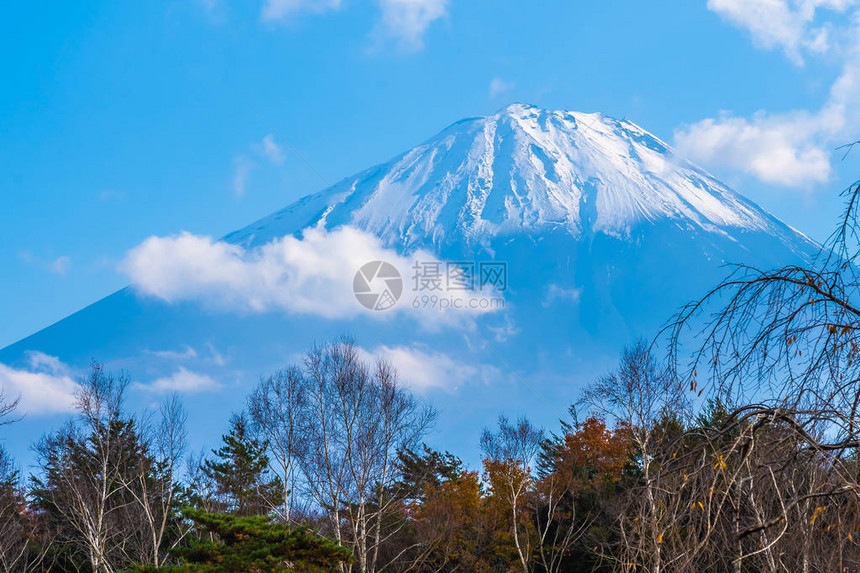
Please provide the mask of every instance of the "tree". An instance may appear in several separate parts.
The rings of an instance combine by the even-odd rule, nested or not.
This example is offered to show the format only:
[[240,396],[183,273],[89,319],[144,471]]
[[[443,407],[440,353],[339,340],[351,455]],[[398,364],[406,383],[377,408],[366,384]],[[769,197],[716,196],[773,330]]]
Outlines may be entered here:
[[303,444],[299,461],[307,496],[311,503],[325,512],[332,537],[350,548],[355,557],[354,566],[362,573],[382,569],[387,565],[380,562],[380,553],[386,540],[397,534],[404,521],[389,518],[403,509],[403,499],[392,487],[398,481],[397,454],[418,444],[435,419],[435,411],[419,401],[400,384],[396,370],[384,359],[368,365],[352,340],[342,339],[315,348],[306,355],[302,372],[303,397],[302,428]]
[[176,518],[177,496],[180,492],[178,481],[178,464],[184,453],[186,446],[187,435],[185,427],[187,417],[178,395],[173,395],[160,406],[160,420],[154,428],[148,428],[146,438],[150,455],[138,457],[139,465],[125,484],[126,488],[142,510],[150,540],[150,555],[148,561],[159,567],[163,561],[165,544],[171,547],[176,546],[185,533]]
[[543,431],[534,427],[526,418],[520,418],[516,424],[511,424],[505,416],[500,416],[496,433],[484,428],[481,438],[481,447],[484,457],[484,468],[486,477],[490,487],[491,501],[508,527],[516,557],[524,573],[528,573],[532,565],[532,552],[535,546],[536,531],[527,511],[529,495],[532,495],[535,483],[532,473],[544,436]]
[[271,454],[270,458],[276,467],[282,485],[283,503],[282,518],[286,523],[291,520],[295,496],[298,470],[298,459],[302,453],[303,438],[302,429],[305,410],[305,392],[301,370],[296,367],[289,367],[263,379],[248,398],[248,411],[256,432],[265,437]]
[[213,451],[214,457],[203,462],[202,473],[213,482],[218,502],[225,512],[240,516],[267,515],[277,506],[282,485],[279,479],[270,477],[268,468],[269,462],[266,452],[266,443],[252,434],[247,417],[243,413],[232,417],[228,433],[222,436],[223,446]]
[[40,473],[31,478],[31,492],[37,516],[53,541],[56,568],[84,569],[96,573],[111,573],[132,563],[160,563],[167,552],[163,544],[168,532],[176,524],[172,504],[164,496],[170,496],[175,487],[173,477],[151,452],[152,444],[146,439],[139,423],[124,411],[124,392],[130,380],[126,377],[113,377],[98,364],[93,364],[89,377],[83,381],[76,397],[77,417],[41,440],[36,448]]
[[270,573],[302,571],[311,573],[329,571],[353,557],[346,548],[316,535],[306,528],[291,529],[282,524],[273,523],[269,516],[243,516],[228,514],[212,514],[186,507],[182,513],[185,518],[193,522],[193,527],[199,531],[196,540],[185,546],[175,548],[170,552],[180,561],[179,565],[162,567],[140,566],[130,570],[139,572],[196,573],[244,573],[249,572]]
[[[32,571],[41,566],[48,540],[39,539],[38,525],[27,508],[25,491],[21,484],[20,473],[8,452],[0,446],[0,571],[7,573]],[[16,421],[13,415],[19,401],[8,400],[0,388],[0,426]]]
[[0,427],[10,424],[18,420],[15,416],[15,412],[20,402],[20,396],[13,399],[8,397],[4,389],[0,386]]
[[684,308],[666,330],[674,378],[688,383],[720,406],[710,422],[688,431],[684,446],[690,454],[676,464],[675,475],[685,478],[684,491],[696,496],[700,509],[684,530],[698,533],[695,545],[688,540],[671,550],[681,560],[700,559],[699,570],[706,564],[722,563],[725,570],[850,570],[858,567],[858,548],[854,540],[854,515],[860,496],[857,465],[860,429],[860,310],[855,302],[860,291],[858,276],[858,209],[860,205],[860,184],[848,189],[848,205],[839,227],[815,259],[774,269],[759,269],[740,265],[707,295]]
[[383,529],[390,531],[380,549],[380,562],[395,571],[445,570],[450,567],[474,568],[474,562],[466,556],[475,554],[465,546],[478,542],[476,535],[480,505],[480,487],[476,472],[464,472],[462,461],[449,452],[441,453],[424,444],[420,450],[406,449],[397,454],[396,470],[400,477],[385,494],[387,498],[400,500],[401,506],[397,512],[392,511]]
[[667,564],[663,554],[663,543],[667,533],[675,523],[662,508],[660,500],[663,473],[660,461],[670,452],[665,446],[678,431],[678,418],[686,415],[687,401],[682,387],[667,369],[659,367],[647,343],[641,339],[623,350],[618,368],[613,372],[596,380],[583,391],[581,402],[597,414],[608,417],[627,430],[641,472],[642,482],[641,491],[635,493],[633,500],[644,504],[642,508],[621,521],[624,528],[624,538],[634,535],[635,543],[629,540],[628,547],[632,552],[629,558],[632,563],[640,565],[647,563],[652,573],[661,573]]
[[439,481],[429,480],[425,482],[421,498],[410,510],[415,527],[415,546],[401,571],[465,571],[486,572],[499,570],[501,564],[495,546],[499,526],[493,519],[483,498],[478,472],[462,471],[458,475]]
[[458,479],[463,473],[463,463],[459,458],[447,451],[443,453],[432,449],[428,445],[423,444],[421,453],[409,448],[397,453],[397,467],[400,477],[395,487],[405,499],[422,501],[428,486],[439,486],[443,483]]
[[539,477],[534,498],[535,523],[539,536],[538,552],[541,568],[547,572],[576,570],[591,571],[596,567],[598,557],[591,547],[606,545],[606,532],[614,519],[605,507],[606,501],[616,494],[620,483],[629,469],[631,458],[631,448],[629,434],[625,427],[610,430],[602,419],[592,416],[583,423],[563,424],[565,434],[543,442]]

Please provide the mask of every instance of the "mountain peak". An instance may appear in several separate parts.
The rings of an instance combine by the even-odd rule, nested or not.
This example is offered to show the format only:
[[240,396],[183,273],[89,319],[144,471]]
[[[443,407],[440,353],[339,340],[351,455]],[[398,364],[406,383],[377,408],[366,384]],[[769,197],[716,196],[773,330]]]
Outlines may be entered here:
[[270,239],[273,233],[320,224],[330,227],[342,224],[356,225],[381,237],[386,243],[406,247],[463,243],[479,248],[515,236],[563,232],[577,239],[600,234],[627,239],[641,225],[667,223],[683,228],[727,235],[740,231],[761,231],[777,235],[791,235],[793,231],[698,167],[677,156],[668,144],[630,121],[614,119],[603,114],[545,110],[529,104],[514,103],[489,116],[460,120],[420,145],[385,163],[346,179],[319,194],[311,196],[227,238],[235,242],[256,243]]

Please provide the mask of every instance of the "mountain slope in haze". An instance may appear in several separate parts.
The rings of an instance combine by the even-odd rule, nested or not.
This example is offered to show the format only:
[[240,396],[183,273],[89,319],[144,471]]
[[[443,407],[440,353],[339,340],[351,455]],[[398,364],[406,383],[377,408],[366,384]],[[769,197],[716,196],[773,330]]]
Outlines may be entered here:
[[[491,116],[461,120],[414,149],[306,198],[223,238],[236,248],[253,250],[286,236],[300,237],[309,228],[334,230],[347,225],[376,236],[396,253],[430,252],[443,261],[493,261],[506,263],[509,276],[504,308],[478,317],[468,328],[421,329],[406,312],[384,318],[363,316],[335,319],[281,312],[227,312],[188,299],[170,304],[126,288],[47,328],[0,351],[0,363],[25,370],[32,351],[45,353],[80,371],[93,358],[130,372],[145,385],[191,371],[217,383],[187,399],[198,441],[204,441],[238,407],[260,374],[287,363],[314,342],[349,333],[370,350],[390,351],[422,374],[420,386],[443,411],[439,438],[475,443],[482,426],[492,424],[498,412],[525,413],[550,424],[574,397],[577,388],[613,362],[620,346],[638,335],[650,336],[679,306],[703,294],[726,274],[726,262],[766,267],[801,262],[816,253],[816,244],[675,153],[668,145],[635,124],[595,114],[543,110],[515,104]],[[341,269],[348,281],[366,260],[354,260]],[[137,390],[137,397],[143,404],[153,399],[152,391]],[[29,423],[31,432],[41,428],[38,416]]]

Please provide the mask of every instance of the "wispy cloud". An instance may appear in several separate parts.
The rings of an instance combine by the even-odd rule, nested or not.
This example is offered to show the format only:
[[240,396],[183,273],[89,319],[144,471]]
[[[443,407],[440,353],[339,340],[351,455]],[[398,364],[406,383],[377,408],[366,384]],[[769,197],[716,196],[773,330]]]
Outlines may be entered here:
[[271,163],[275,165],[279,165],[283,163],[284,159],[284,154],[282,149],[276,142],[272,133],[264,137],[260,144],[256,145],[255,148],[259,154],[267,159]]
[[488,91],[490,98],[495,98],[514,89],[515,84],[505,81],[498,77],[491,79]]
[[245,195],[251,172],[255,167],[254,163],[250,158],[245,155],[240,155],[234,158],[233,165],[234,169],[233,182],[233,190],[236,196],[240,197]]
[[222,386],[208,375],[191,371],[181,366],[176,371],[169,376],[159,378],[148,384],[135,384],[135,388],[158,393],[178,392],[179,393],[197,393],[218,390]]
[[205,344],[205,351],[200,351],[189,345],[184,345],[179,349],[157,350],[146,350],[143,352],[164,360],[176,362],[186,362],[199,360],[201,362],[214,364],[220,366],[226,365],[226,358],[216,350],[216,348],[210,343]]
[[448,12],[448,0],[378,0],[381,11],[381,18],[376,31],[384,37],[392,38],[403,48],[410,51],[419,50],[424,47],[424,37],[430,25],[446,16]]
[[581,288],[565,288],[555,284],[550,284],[547,289],[544,299],[542,302],[542,306],[547,307],[558,301],[565,301],[573,303],[579,302],[581,296],[582,290]]
[[24,250],[19,253],[19,258],[26,263],[40,269],[62,276],[66,276],[71,268],[72,264],[72,259],[68,256],[61,256],[51,259],[47,259],[36,256],[32,252]]
[[302,13],[310,13],[319,14],[331,10],[338,10],[341,6],[341,0],[266,0],[262,8],[261,19],[265,21],[274,21],[288,19]]
[[254,158],[260,158],[275,166],[281,165],[285,159],[283,148],[277,143],[273,134],[268,134],[258,143],[251,144],[247,152],[237,155],[233,160],[233,176],[232,185],[234,193],[237,197],[243,197],[247,192],[252,172],[259,167]]
[[192,346],[186,345],[180,350],[170,350],[150,351],[146,351],[147,353],[162,359],[171,360],[188,360],[195,359],[199,356],[197,352]]
[[[374,35],[380,40],[392,40],[408,51],[420,50],[424,44],[424,38],[430,26],[447,15],[449,0],[376,0],[380,13],[380,18],[374,30]],[[344,4],[339,0],[265,0],[260,17],[263,21],[270,22],[290,20],[301,14],[320,14],[341,9]]]
[[20,397],[19,407],[22,413],[33,414],[67,413],[74,410],[75,394],[80,386],[71,378],[70,368],[55,357],[39,352],[28,352],[28,368],[17,369],[0,363],[0,386],[7,395],[13,398]]
[[98,197],[100,201],[107,202],[120,202],[124,201],[127,197],[127,193],[123,190],[111,189],[106,189],[99,192]]
[[50,267],[53,272],[62,276],[65,276],[68,272],[71,266],[72,261],[70,257],[66,256],[60,256],[52,261],[50,264]]

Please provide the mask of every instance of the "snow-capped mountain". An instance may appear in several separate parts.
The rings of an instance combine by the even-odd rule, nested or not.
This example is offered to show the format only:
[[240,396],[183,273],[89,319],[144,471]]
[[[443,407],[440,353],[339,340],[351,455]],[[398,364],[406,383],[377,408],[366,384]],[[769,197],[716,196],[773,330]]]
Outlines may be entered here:
[[[364,171],[227,236],[221,242],[183,237],[193,248],[186,257],[172,260],[165,282],[178,275],[196,283],[179,295],[160,283],[162,297],[142,296],[140,286],[124,289],[47,328],[0,351],[0,368],[23,374],[49,362],[32,358],[47,355],[69,372],[81,372],[92,358],[129,371],[141,384],[133,388],[143,405],[165,390],[185,391],[197,442],[209,442],[261,374],[292,361],[312,343],[349,332],[370,352],[389,355],[408,380],[442,409],[440,442],[453,439],[476,444],[478,432],[502,410],[512,415],[526,413],[547,424],[555,420],[575,396],[576,388],[613,362],[621,345],[640,335],[649,336],[681,305],[703,294],[727,273],[726,262],[766,267],[799,262],[816,252],[816,244],[678,155],[668,145],[635,124],[597,114],[542,110],[528,105],[513,105],[491,116],[461,120],[424,143],[390,161]],[[503,308],[478,315],[466,325],[423,328],[410,313],[345,315],[309,312],[289,294],[274,297],[263,289],[306,279],[310,248],[327,275],[343,278],[349,290],[369,251],[352,248],[336,230],[346,228],[370,236],[395,258],[420,252],[439,261],[505,262],[508,274]],[[169,258],[179,243],[155,243],[143,268],[158,268],[158,252]],[[219,301],[249,298],[239,311],[195,299],[214,292]],[[45,418],[34,416],[22,427],[25,444],[39,432]],[[325,232],[342,240],[327,251],[318,250]],[[319,283],[300,283],[295,293],[303,295]],[[252,269],[254,277],[237,276]]]
[[514,104],[489,117],[470,118],[455,123],[425,143],[380,166],[374,167],[305,199],[225,238],[231,242],[254,244],[321,222],[330,227],[349,223],[369,231],[398,247],[462,245],[474,248],[485,247],[500,239],[562,232],[577,240],[599,233],[629,239],[635,227],[643,223],[667,221],[685,230],[696,230],[728,236],[745,231],[764,232],[783,239],[789,246],[798,239],[798,234],[688,161],[678,158],[667,144],[630,121],[613,119],[600,114],[542,110],[533,106]]

